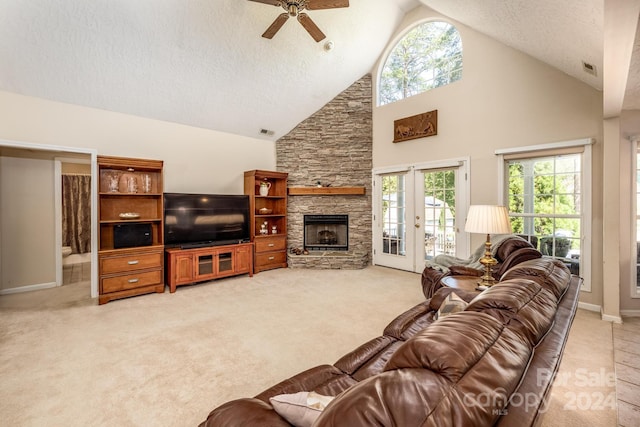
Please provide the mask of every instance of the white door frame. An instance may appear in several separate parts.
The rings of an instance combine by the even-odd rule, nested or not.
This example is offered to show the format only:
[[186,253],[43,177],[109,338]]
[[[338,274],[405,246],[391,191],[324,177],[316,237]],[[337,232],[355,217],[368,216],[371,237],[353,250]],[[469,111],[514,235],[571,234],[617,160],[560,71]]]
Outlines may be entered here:
[[[64,153],[83,154],[89,155],[91,159],[91,230],[91,298],[98,298],[98,288],[97,271],[98,257],[97,258],[98,249],[97,205],[98,179],[96,179],[97,175],[97,149],[92,149],[62,146],[54,145],[40,144],[0,139],[0,147],[7,147],[30,150],[50,152],[57,154],[64,155]],[[61,230],[59,235],[56,230],[55,246],[53,250],[57,259],[61,259],[62,255],[62,251]],[[56,282],[58,279],[58,267],[56,267]],[[60,270],[62,270],[61,263],[60,261]],[[54,216],[58,214],[54,211]]]
[[[54,209],[56,253],[56,286],[62,286],[63,282],[63,268],[62,245],[62,163],[90,164],[91,160],[77,158],[63,157],[54,157]],[[91,224],[92,231],[95,226],[92,217]],[[92,189],[92,204],[93,202],[93,187]]]
[[[381,265],[419,273],[424,269],[424,244],[423,239],[416,239],[416,230],[423,230],[424,212],[424,187],[417,185],[417,178],[427,171],[437,169],[456,168],[458,172],[456,183],[456,256],[465,257],[469,255],[470,238],[468,233],[464,233],[462,225],[466,219],[466,214],[470,201],[469,167],[470,157],[461,157],[452,159],[372,169],[372,173],[374,193],[372,198],[373,214],[373,227],[372,240],[374,252],[371,262],[375,265]],[[397,256],[386,256],[382,251],[382,219],[378,213],[382,211],[381,203],[382,199],[381,176],[391,174],[406,174],[406,180],[405,187],[407,198],[411,198],[406,207],[406,227],[407,231],[406,242],[407,255],[403,257]],[[416,216],[419,211],[422,223],[416,223]]]

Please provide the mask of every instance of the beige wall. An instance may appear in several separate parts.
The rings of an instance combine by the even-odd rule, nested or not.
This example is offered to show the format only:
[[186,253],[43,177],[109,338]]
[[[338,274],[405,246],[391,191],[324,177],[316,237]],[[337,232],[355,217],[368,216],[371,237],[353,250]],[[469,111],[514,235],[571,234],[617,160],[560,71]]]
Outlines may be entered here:
[[[275,169],[275,142],[239,136],[128,115],[61,103],[0,91],[0,147],[3,140],[49,145],[97,150],[97,154],[165,160],[165,192],[199,192],[229,194],[241,194],[243,190],[243,171],[253,169]],[[1,289],[55,282],[54,247],[54,240],[53,161],[19,160],[26,162],[25,168],[15,167],[14,161],[1,156],[2,207],[0,211],[0,251],[2,258],[0,265]],[[38,206],[35,218],[17,214],[14,196],[5,196],[5,190],[13,189],[15,182]],[[19,234],[15,221],[25,225]],[[31,223],[38,224],[36,229],[26,230]],[[7,268],[18,264],[20,268]]]
[[[31,285],[49,284],[55,282],[55,247],[53,181],[54,172],[53,163],[45,160],[9,157],[0,157],[0,209],[2,213],[0,227],[1,267],[0,290]],[[43,215],[42,212],[50,212],[50,215]]]
[[[493,152],[497,149],[542,144],[591,137],[598,141],[594,147],[593,202],[593,219],[592,292],[581,295],[582,302],[600,305],[602,301],[602,257],[598,256],[602,226],[602,188],[600,176],[602,157],[602,93],[524,54],[499,43],[460,24],[452,22],[460,31],[463,43],[464,67],[462,80],[421,94],[396,103],[374,108],[373,148],[373,168],[470,156],[471,204],[498,203],[498,161]],[[394,120],[425,112],[438,109],[438,136],[392,144]],[[418,8],[407,15],[398,34],[420,20],[442,17],[427,8]],[[472,236],[472,248],[482,244],[482,236]],[[374,82],[378,81],[378,71],[374,71]]]
[[97,154],[165,160],[165,192],[204,192],[230,194],[243,193],[243,171],[253,169],[275,169],[275,142],[234,135],[172,123],[56,102],[0,91],[0,139],[81,148],[97,149]]

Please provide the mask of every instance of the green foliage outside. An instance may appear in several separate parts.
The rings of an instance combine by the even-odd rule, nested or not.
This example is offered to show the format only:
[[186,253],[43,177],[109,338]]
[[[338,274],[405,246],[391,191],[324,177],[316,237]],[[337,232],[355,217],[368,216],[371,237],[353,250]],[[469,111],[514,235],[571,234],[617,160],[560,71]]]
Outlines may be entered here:
[[397,101],[433,88],[445,85],[460,79],[462,74],[462,44],[458,31],[450,24],[443,22],[428,22],[417,26],[408,33],[401,39],[391,52],[386,61],[381,74],[379,88],[379,104],[383,105]]
[[[511,216],[511,222],[514,233],[531,234],[531,227],[526,226],[525,221],[533,221],[533,234],[540,237],[557,235],[558,230],[565,230],[570,232],[572,237],[576,238],[580,237],[580,221],[578,217],[580,204],[580,182],[579,159],[571,156],[544,158],[510,162],[508,166],[509,182],[509,210],[511,214],[536,214],[535,218],[526,218],[519,216]],[[567,240],[556,237],[556,252],[559,246],[572,246]],[[571,215],[575,218],[557,218],[556,215]],[[528,181],[532,185],[532,189],[525,188]]]
[[[437,199],[445,202],[447,207],[454,218],[455,218],[455,172],[452,170],[445,171],[425,173],[425,181],[424,185],[425,191],[425,195],[431,196]],[[440,230],[444,230],[446,223],[446,219],[447,209],[440,209],[438,210],[440,217],[438,223],[438,227]]]

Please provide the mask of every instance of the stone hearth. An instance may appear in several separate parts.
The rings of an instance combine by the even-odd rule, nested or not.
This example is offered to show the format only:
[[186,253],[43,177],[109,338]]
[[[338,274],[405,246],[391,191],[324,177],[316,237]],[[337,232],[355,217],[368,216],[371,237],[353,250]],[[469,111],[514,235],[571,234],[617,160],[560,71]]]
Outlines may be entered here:
[[366,267],[370,263],[372,248],[372,199],[371,195],[372,147],[372,105],[371,76],[367,75],[355,83],[302,123],[276,143],[277,159],[277,170],[289,173],[288,187],[316,187],[318,182],[325,186],[338,187],[365,186],[365,195],[314,195],[288,196],[288,248],[303,248],[304,215],[315,214],[329,215],[344,214],[349,216],[349,239],[347,251],[313,251],[308,255],[288,254],[289,267],[298,268],[353,269]]

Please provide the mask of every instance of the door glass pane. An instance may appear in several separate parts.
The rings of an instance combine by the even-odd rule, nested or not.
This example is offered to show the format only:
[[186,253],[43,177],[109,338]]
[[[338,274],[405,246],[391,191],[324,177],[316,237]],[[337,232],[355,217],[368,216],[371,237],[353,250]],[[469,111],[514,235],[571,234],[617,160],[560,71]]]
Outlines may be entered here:
[[382,177],[382,229],[383,253],[387,254],[404,256],[406,253],[406,190],[405,175],[387,175]]
[[456,255],[455,192],[455,180],[456,174],[454,169],[444,170],[424,173],[424,200],[425,204],[424,225],[425,259],[431,259],[440,254]]
[[506,166],[509,174],[508,190],[509,208],[514,233],[520,234],[527,238],[546,256],[558,258],[564,262],[574,274],[579,274],[582,232],[581,227],[581,162],[582,158],[580,154],[565,155],[522,159],[508,161]]

